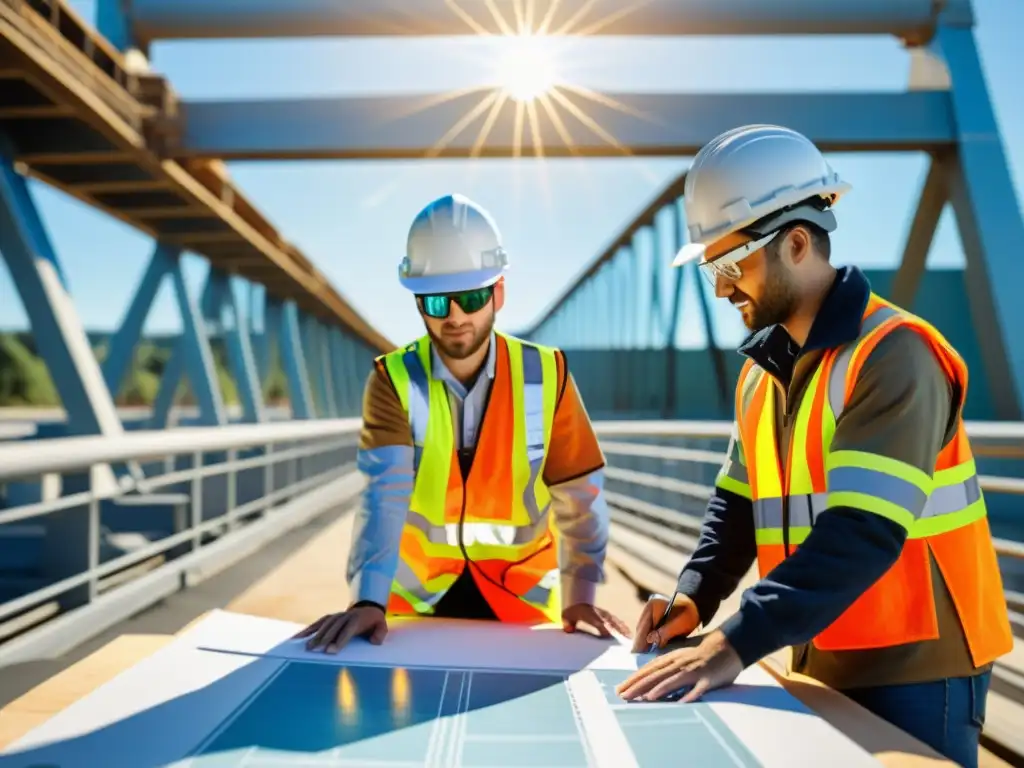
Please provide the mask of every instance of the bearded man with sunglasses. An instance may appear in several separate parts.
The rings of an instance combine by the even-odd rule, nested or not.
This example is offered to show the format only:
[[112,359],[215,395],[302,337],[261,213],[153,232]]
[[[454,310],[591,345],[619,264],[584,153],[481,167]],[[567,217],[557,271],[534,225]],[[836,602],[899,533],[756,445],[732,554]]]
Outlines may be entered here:
[[408,234],[407,253],[398,270],[401,283],[413,294],[427,332],[420,340],[378,358],[366,386],[358,464],[367,481],[347,571],[354,603],[345,611],[325,616],[299,633],[309,648],[336,652],[357,635],[381,644],[387,633],[386,615],[412,615],[534,623],[561,622],[567,633],[583,622],[607,638],[613,630],[630,637],[630,627],[594,604],[597,585],[603,581],[609,517],[603,494],[603,455],[562,353],[494,331],[494,321],[505,300],[504,272],[509,263],[497,228],[487,212],[461,195],[449,195],[432,202],[417,215]]
[[1013,640],[983,497],[961,414],[968,376],[961,357],[930,324],[874,294],[860,269],[830,264],[830,234],[837,226],[832,207],[849,188],[807,138],[782,126],[756,125],[733,129],[710,142],[696,155],[683,189],[691,243],[678,254],[676,266],[697,258],[719,296],[735,305],[752,334],[738,349],[747,359],[737,382],[733,436],[705,516],[697,548],[679,576],[675,598],[650,600],[638,623],[635,646],[686,638],[702,623],[705,628],[756,560],[760,581],[745,591],[738,611],[694,644],[662,653],[618,687],[624,699],[696,698],[708,690],[732,683],[743,668],[786,646],[793,646],[792,668],[838,690],[963,766],[977,766],[979,738],[993,661],[1012,650]]

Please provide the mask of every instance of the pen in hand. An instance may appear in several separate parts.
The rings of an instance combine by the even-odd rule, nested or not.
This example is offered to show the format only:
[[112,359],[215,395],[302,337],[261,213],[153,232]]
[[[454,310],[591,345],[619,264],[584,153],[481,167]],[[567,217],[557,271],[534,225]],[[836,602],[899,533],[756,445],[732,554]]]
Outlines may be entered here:
[[[669,617],[670,611],[678,596],[678,590],[676,590],[668,601],[664,613],[658,621],[652,628],[652,632],[657,632],[665,625]],[[650,644],[648,653],[654,653],[658,648],[657,639]],[[664,598],[664,595],[653,595],[651,599],[660,598]]]

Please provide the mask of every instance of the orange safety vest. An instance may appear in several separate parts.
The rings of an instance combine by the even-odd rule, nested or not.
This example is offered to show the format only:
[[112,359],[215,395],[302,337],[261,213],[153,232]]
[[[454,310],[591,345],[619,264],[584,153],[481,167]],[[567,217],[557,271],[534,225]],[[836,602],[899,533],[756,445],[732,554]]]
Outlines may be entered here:
[[549,516],[550,495],[542,477],[557,393],[557,367],[554,350],[498,333],[496,337],[496,368],[469,475],[463,478],[456,447],[447,389],[443,382],[431,376],[431,348],[429,336],[382,357],[409,418],[416,454],[415,481],[401,541],[399,561],[387,608],[393,614],[429,614],[466,567],[499,621],[535,624],[561,620],[560,578],[556,532]]
[[807,538],[818,515],[832,507],[850,507],[882,515],[906,527],[909,536],[896,563],[812,642],[822,651],[864,650],[935,639],[939,636],[929,560],[930,551],[948,587],[975,665],[981,667],[1011,650],[1013,642],[997,559],[993,548],[985,504],[964,423],[960,419],[954,438],[939,453],[932,476],[887,457],[853,451],[832,451],[831,444],[838,419],[851,394],[865,360],[878,343],[898,326],[911,328],[927,340],[950,380],[965,394],[968,375],[965,363],[938,331],[927,322],[872,294],[865,312],[859,337],[854,342],[826,351],[798,405],[784,472],[779,464],[775,404],[780,385],[749,359],[741,372],[736,393],[737,428],[746,469],[725,470],[723,487],[748,487],[754,508],[759,573],[764,577]]

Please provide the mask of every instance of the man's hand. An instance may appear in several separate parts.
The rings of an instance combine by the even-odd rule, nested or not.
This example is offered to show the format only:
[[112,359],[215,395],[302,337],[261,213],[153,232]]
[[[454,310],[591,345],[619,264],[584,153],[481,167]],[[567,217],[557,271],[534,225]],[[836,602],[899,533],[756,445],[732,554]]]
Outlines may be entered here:
[[602,637],[611,637],[611,629],[613,629],[626,637],[631,637],[631,632],[628,626],[620,619],[606,610],[587,603],[578,603],[563,610],[562,614],[564,631],[568,633],[576,631],[578,623],[582,622],[589,625]]
[[721,631],[715,630],[704,637],[700,644],[694,647],[680,649],[661,655],[638,670],[616,688],[616,692],[626,700],[656,701],[684,688],[691,688],[680,698],[680,702],[692,702],[697,700],[708,691],[731,684],[744,668],[742,662]]
[[369,636],[369,642],[380,645],[385,638],[388,631],[385,614],[379,607],[363,605],[343,612],[326,615],[297,633],[294,638],[311,637],[306,645],[307,650],[315,650],[323,645],[326,653],[335,654],[355,636]]
[[691,598],[679,594],[670,610],[668,620],[657,630],[653,629],[661,621],[669,600],[661,596],[652,596],[646,604],[638,620],[632,651],[636,653],[647,651],[651,644],[657,644],[657,648],[662,648],[672,639],[688,637],[700,623],[700,617],[695,604]]

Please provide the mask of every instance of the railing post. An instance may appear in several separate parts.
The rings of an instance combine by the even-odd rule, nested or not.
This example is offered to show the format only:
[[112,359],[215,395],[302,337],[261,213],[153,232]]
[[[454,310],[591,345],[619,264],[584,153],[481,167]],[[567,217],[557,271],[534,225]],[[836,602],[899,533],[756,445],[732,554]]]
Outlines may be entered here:
[[237,528],[238,523],[235,511],[237,504],[237,471],[234,466],[238,458],[238,453],[237,449],[231,449],[227,451],[226,459],[229,467],[226,472],[226,508],[225,512],[227,519],[227,530],[231,531]]
[[96,476],[100,468],[93,464],[89,469],[89,502],[88,506],[87,565],[89,574],[88,591],[88,602],[94,601],[99,594],[99,581],[97,570],[100,564],[101,532],[101,510],[98,489],[101,484]]
[[191,483],[191,513],[190,520],[192,531],[192,550],[198,550],[201,546],[202,535],[200,529],[203,520],[202,477],[201,473],[204,456],[203,452],[194,452],[193,457],[193,477]]
[[[268,443],[265,447],[265,454],[266,462],[264,465],[264,475],[263,492],[264,498],[270,498],[274,492],[275,484],[275,463],[272,456],[274,452],[275,447],[273,443]],[[273,508],[273,502],[269,501],[266,506],[262,511],[263,516],[268,515]]]

